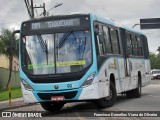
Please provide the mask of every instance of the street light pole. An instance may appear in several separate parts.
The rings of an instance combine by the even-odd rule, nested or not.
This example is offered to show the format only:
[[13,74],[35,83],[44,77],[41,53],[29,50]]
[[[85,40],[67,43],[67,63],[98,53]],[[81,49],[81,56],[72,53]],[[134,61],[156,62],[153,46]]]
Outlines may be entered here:
[[59,3],[57,4],[51,8],[46,12],[46,15],[49,14],[49,10],[50,11],[54,8],[56,8],[62,5],[63,5],[63,3]]
[[64,3],[58,3],[53,7],[46,12],[46,9],[45,4],[44,2],[42,7],[42,5],[38,6],[34,5],[36,6],[34,6],[33,0],[24,0],[24,2],[25,2],[28,13],[31,19],[35,18],[34,11],[34,9],[42,8],[43,9],[43,13],[39,14],[41,15],[39,16],[44,15],[44,17],[50,13],[48,12],[54,8],[56,8],[62,5]]
[[31,18],[34,18],[34,9],[33,4],[33,0],[31,0]]
[[135,24],[131,27],[133,28],[138,25],[141,25],[139,24]]
[[33,0],[24,0],[27,8],[28,13],[31,19],[35,18],[34,11],[35,8],[43,8],[43,15],[45,16],[46,15],[45,4],[44,2],[42,7],[40,4],[40,6],[36,6],[36,4],[34,8],[34,5]]
[[138,25],[140,25],[141,29],[159,29],[160,27],[160,22],[154,22],[156,23],[152,22],[154,23],[138,23],[133,25],[132,28],[133,28]]
[[43,8],[43,13],[42,13],[44,16],[45,18],[46,14],[45,4],[44,2],[42,7],[41,5],[37,7],[38,6],[33,7],[33,9],[38,8]]

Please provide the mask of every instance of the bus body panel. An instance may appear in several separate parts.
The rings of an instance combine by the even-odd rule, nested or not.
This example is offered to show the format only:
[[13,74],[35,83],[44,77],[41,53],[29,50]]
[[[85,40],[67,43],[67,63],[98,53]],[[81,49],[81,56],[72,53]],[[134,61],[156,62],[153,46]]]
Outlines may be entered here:
[[[68,82],[52,83],[33,83],[27,76],[23,71],[21,67],[20,66],[20,78],[21,80],[25,80],[33,89],[33,91],[29,91],[25,89],[23,84],[21,83],[22,90],[24,101],[28,103],[38,102],[42,102],[51,101],[51,97],[55,95],[61,95],[65,94],[67,95],[70,93],[76,93],[72,98],[64,99],[64,101],[68,101],[89,100],[93,100],[103,98],[109,96],[110,82],[112,81],[110,77],[112,75],[114,75],[115,79],[115,85],[117,92],[117,93],[121,93],[127,91],[137,88],[138,82],[138,72],[140,72],[142,81],[142,86],[147,86],[150,82],[150,62],[148,59],[140,58],[126,58],[125,59],[123,55],[117,56],[117,55],[109,57],[106,58],[104,62],[101,66],[99,70],[97,64],[98,58],[97,60],[96,46],[94,30],[94,21],[98,21],[109,24],[110,25],[115,27],[115,23],[109,19],[101,17],[99,17],[93,14],[90,14],[91,33],[92,49],[93,53],[92,54],[93,59],[91,67],[88,70],[83,77],[79,80],[72,81]],[[91,85],[84,87],[82,87],[83,84],[90,75],[95,72],[95,76]],[[21,51],[19,54],[19,65],[21,66]],[[128,75],[126,77],[125,63],[126,61],[127,67],[127,71]],[[58,90],[53,87],[56,85],[59,87]],[[48,98],[45,98],[45,94],[49,96]],[[68,84],[72,86],[69,89]],[[137,34],[141,34],[140,32],[136,32]],[[21,48],[20,44],[19,47]],[[21,39],[20,42],[21,44]]]
[[78,100],[93,100],[91,99],[95,100],[93,99],[99,99],[102,95],[102,91],[101,93],[102,90],[102,86],[101,88],[99,82],[98,84],[98,79],[96,76],[94,79],[94,83],[91,83],[93,84],[84,88],[82,88],[82,90],[81,95],[80,95]]
[[[99,80],[103,81],[107,81],[107,85],[103,88],[105,88],[105,91],[107,91],[107,97],[109,94],[108,90],[109,91],[110,75],[112,74],[114,75],[116,84],[117,92],[118,93],[122,91],[124,91],[124,85],[123,81],[124,77],[124,65],[122,64],[119,66],[119,63],[124,63],[123,62],[123,58],[109,57],[111,58],[106,59],[104,63],[102,65],[99,71]],[[121,71],[118,70],[121,69]]]
[[35,96],[32,91],[29,91],[25,89],[23,84],[21,82],[21,87],[22,91],[23,99],[25,103],[34,103],[39,102],[37,98]]

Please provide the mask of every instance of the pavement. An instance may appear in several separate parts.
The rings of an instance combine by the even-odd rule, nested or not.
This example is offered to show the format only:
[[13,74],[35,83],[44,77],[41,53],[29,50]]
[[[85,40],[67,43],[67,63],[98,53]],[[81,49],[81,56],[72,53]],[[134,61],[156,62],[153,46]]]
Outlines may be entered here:
[[[159,114],[160,108],[160,80],[152,80],[150,85],[147,86],[142,89],[142,96],[140,99],[138,98],[127,99],[125,95],[119,95],[117,100],[114,106],[109,108],[99,110],[96,105],[92,103],[83,102],[79,103],[71,103],[65,104],[64,108],[58,113],[55,113],[55,114],[47,112],[41,107],[39,103],[35,103],[29,104],[24,103],[23,98],[13,99],[12,101],[12,105],[8,107],[8,101],[6,101],[0,102],[0,113],[3,111],[10,111],[17,112],[15,111],[24,112],[42,112],[42,118],[37,118],[40,120],[53,120],[53,116],[55,120],[62,120],[64,117],[64,120],[78,120],[76,119],[83,120],[93,119],[102,120],[118,120],[160,120],[160,117],[157,117],[151,116],[149,114],[155,113],[153,114]],[[88,117],[90,113],[88,111],[97,113],[100,112],[107,112],[111,111],[111,112],[115,111],[119,111],[123,113],[128,113],[136,111],[142,113],[140,112],[145,112],[145,113],[150,116],[137,117],[136,116],[130,117],[95,117]],[[11,117],[10,120],[19,120],[24,118]],[[33,119],[32,117],[30,118],[26,118],[27,120],[29,119]]]
[[9,107],[9,100],[3,101],[0,102],[0,111],[6,110],[12,108],[19,107],[20,106],[24,106],[28,104],[24,103],[23,97],[14,99],[11,100],[11,104]]
[[[140,111],[144,111],[148,109],[152,110],[151,109],[153,105],[153,111],[157,111],[157,110],[159,111],[160,110],[159,107],[160,103],[159,105],[160,93],[159,95],[160,81],[158,80],[154,80],[154,81],[152,80],[150,85],[144,88],[143,87],[142,98],[140,99],[136,99],[134,100],[133,98],[132,102],[137,101],[135,100],[139,100],[140,101],[133,104],[137,104],[141,101],[147,101],[145,102],[139,103],[141,104],[136,106],[138,106],[136,109]],[[27,104],[29,103],[24,103],[23,97],[19,97],[21,98],[12,99],[11,102],[11,106],[9,106],[9,100],[3,101],[0,102],[0,111],[2,111],[11,109],[15,109],[23,107],[32,106],[36,105],[36,103]],[[130,100],[132,99],[127,100],[126,98],[122,96],[121,98],[120,96],[117,102],[114,106],[115,107],[119,107],[124,110],[131,110],[129,111],[135,110],[132,104],[130,104]],[[148,104],[152,104],[152,106],[148,107],[147,106],[149,105],[144,105],[142,106],[143,103],[147,103],[148,101]],[[119,101],[122,104],[118,104]],[[140,106],[142,107],[139,108],[139,106]],[[147,98],[147,99],[145,98],[146,96]],[[123,104],[123,108],[122,106]],[[143,99],[144,98],[146,99]],[[127,102],[124,102],[125,101]]]

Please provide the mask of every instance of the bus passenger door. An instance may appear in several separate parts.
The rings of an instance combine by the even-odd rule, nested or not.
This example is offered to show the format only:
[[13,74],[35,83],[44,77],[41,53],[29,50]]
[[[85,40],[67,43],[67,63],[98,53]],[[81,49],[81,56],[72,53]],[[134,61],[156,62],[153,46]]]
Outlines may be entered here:
[[106,60],[105,55],[106,50],[105,47],[104,39],[102,29],[102,25],[99,23],[95,23],[95,33],[94,31],[95,35],[94,33],[95,39],[96,54],[97,60],[97,66],[99,70],[98,81],[99,81],[98,85],[99,91],[99,96],[100,98],[105,97],[109,95],[109,81],[107,79],[106,71],[107,67],[107,63],[103,62]]
[[131,78],[132,74],[132,61],[130,57],[131,55],[132,57],[133,53],[132,46],[133,48],[132,43],[131,34],[126,32],[125,33],[125,39],[124,37],[125,41],[124,46],[125,46],[124,51],[125,54],[124,55],[125,61],[124,59],[125,71],[125,80],[126,78],[125,82],[126,80],[125,84],[125,88],[126,92],[128,89],[129,91],[132,86],[132,82]]

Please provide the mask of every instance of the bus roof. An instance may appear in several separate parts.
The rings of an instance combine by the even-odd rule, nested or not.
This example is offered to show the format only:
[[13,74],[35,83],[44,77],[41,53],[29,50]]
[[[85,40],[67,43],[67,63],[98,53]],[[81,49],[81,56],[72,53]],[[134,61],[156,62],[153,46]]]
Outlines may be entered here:
[[61,18],[59,17],[63,18],[68,17],[77,16],[90,15],[88,14],[81,14],[77,13],[79,14],[74,13],[76,14],[72,14],[62,15],[58,15],[45,17],[39,18],[35,18],[24,21],[23,22],[23,23],[31,21],[36,21],[43,20],[47,20],[53,18]]
[[122,28],[130,32],[136,33],[139,34],[146,36],[144,33],[138,30],[136,30],[127,26],[123,25]]
[[107,24],[115,27],[122,28],[130,32],[137,33],[135,34],[140,34],[145,36],[145,34],[143,32],[136,30],[132,28],[130,28],[127,26],[119,24],[116,23],[118,22],[112,21],[114,20],[107,18],[109,17],[104,17],[96,15],[93,13],[70,13],[72,14],[64,15],[60,15],[52,16],[41,18],[36,18],[29,20],[23,22],[33,21],[42,20],[43,20],[47,19],[46,20],[51,18],[66,17],[79,16],[86,15],[90,15],[92,21],[93,19],[93,21],[96,20],[104,23],[108,23]]
[[113,26],[117,27],[122,28],[130,32],[137,33],[135,34],[140,34],[145,36],[146,35],[142,32],[138,30],[136,30],[125,25],[121,24],[117,24],[117,22],[110,19],[106,17],[102,17],[94,14],[92,12],[91,15],[94,21],[95,20],[99,21],[105,23],[106,23]]
[[[96,20],[101,22],[106,23],[110,25],[115,26],[115,22],[112,20],[106,17],[102,17],[94,14],[92,13],[90,13],[91,18],[93,21]],[[117,25],[117,27],[118,27],[118,26]]]

